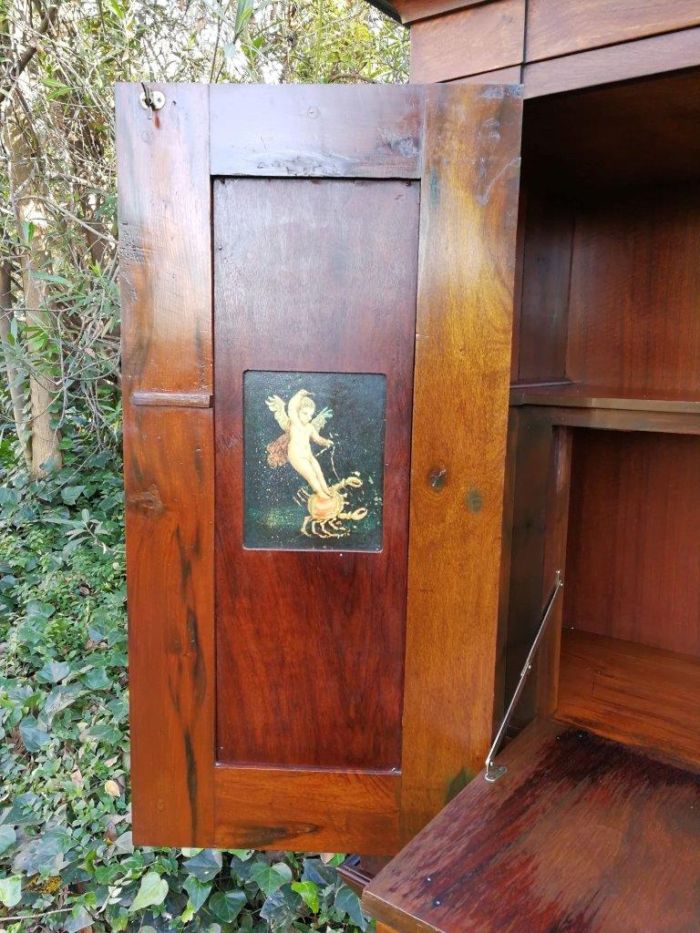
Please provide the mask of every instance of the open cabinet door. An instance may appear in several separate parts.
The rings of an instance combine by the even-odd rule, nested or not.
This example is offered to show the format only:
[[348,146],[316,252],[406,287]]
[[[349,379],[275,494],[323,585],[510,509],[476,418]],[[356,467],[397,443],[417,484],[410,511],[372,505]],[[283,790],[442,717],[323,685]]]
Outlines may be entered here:
[[498,757],[508,772],[495,783],[486,782],[483,772],[466,788],[383,869],[364,891],[363,904],[371,915],[398,932],[420,930],[447,933],[522,931],[537,933],[560,930],[600,933],[619,931],[684,933],[696,929],[700,912],[700,773],[548,717],[532,722]]
[[120,85],[117,96],[123,339],[134,839],[152,845],[277,848],[391,854],[432,817],[481,762],[492,732],[500,547],[509,373],[521,115],[519,89],[503,87],[156,86],[165,103],[155,112],[141,105],[141,85]]

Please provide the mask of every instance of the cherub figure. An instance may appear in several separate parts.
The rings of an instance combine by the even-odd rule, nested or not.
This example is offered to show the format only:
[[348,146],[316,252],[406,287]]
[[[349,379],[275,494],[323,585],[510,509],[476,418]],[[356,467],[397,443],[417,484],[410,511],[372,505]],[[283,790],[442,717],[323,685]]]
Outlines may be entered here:
[[320,465],[314,455],[311,446],[311,441],[324,448],[331,447],[333,441],[318,434],[332,415],[330,408],[325,408],[314,417],[315,405],[310,393],[302,388],[290,400],[286,408],[283,399],[276,395],[269,396],[266,400],[267,407],[272,411],[277,422],[285,433],[273,442],[267,445],[267,461],[269,466],[276,468],[288,462],[302,477],[319,497],[332,498],[332,493],[327,483]]

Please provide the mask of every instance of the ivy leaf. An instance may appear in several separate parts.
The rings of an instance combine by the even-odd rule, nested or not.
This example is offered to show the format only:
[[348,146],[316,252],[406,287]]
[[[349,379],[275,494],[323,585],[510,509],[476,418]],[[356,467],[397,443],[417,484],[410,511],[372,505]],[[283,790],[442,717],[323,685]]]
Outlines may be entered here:
[[291,884],[291,889],[300,895],[302,899],[307,906],[313,913],[317,913],[319,909],[319,891],[318,887],[314,882],[308,881],[303,881],[299,882],[295,882]]
[[52,689],[47,698],[42,711],[42,717],[49,725],[57,713],[72,705],[84,692],[81,686],[77,684],[68,684],[55,687]]
[[113,685],[104,667],[95,667],[88,671],[81,680],[84,684],[91,689],[96,690],[102,690],[110,688]]
[[188,893],[191,904],[195,913],[204,905],[212,889],[212,883],[207,884],[202,882],[194,875],[190,875],[185,881],[183,885],[184,890]]
[[341,915],[346,914],[351,920],[351,921],[363,931],[367,929],[368,923],[361,910],[360,901],[358,897],[350,888],[343,886],[338,892],[335,899],[334,907]]
[[62,927],[65,933],[74,933],[92,926],[94,919],[83,906],[78,906],[67,919],[63,921]]
[[260,912],[260,917],[268,922],[271,930],[281,933],[288,930],[298,914],[297,909],[300,903],[300,897],[288,887],[278,889],[266,899]]
[[69,663],[56,661],[47,661],[42,668],[36,675],[37,679],[42,682],[55,684],[64,679],[71,671],[71,667]]
[[239,914],[247,902],[247,896],[242,890],[232,890],[225,892],[218,892],[213,895],[209,903],[209,908],[214,915],[220,920],[225,923],[231,923]]
[[13,826],[5,825],[0,825],[0,854],[2,854],[12,847],[16,841],[16,833]]
[[27,752],[32,753],[38,752],[42,747],[50,742],[50,736],[46,730],[40,727],[34,716],[27,716],[19,723],[19,730],[22,741]]
[[210,849],[204,849],[200,853],[184,862],[183,865],[188,874],[192,875],[202,882],[207,882],[212,880],[218,874],[222,867],[222,856],[220,852]]
[[251,868],[250,877],[267,896],[271,895],[283,885],[292,880],[292,872],[286,864],[282,863],[277,863],[271,866],[263,862],[258,862]]
[[12,866],[13,871],[30,875],[41,873],[45,875],[56,875],[64,865],[63,855],[71,846],[71,838],[66,829],[59,828],[46,831],[25,841],[20,847],[13,859]]
[[0,879],[0,901],[6,908],[11,908],[17,905],[21,899],[21,877],[16,875]]
[[61,491],[61,497],[64,503],[68,505],[74,505],[79,497],[80,497],[86,488],[82,484],[77,486],[70,486],[64,487]]
[[166,880],[161,878],[156,872],[148,872],[142,879],[137,893],[129,909],[130,914],[150,906],[156,906],[162,903],[167,895],[168,891],[168,884]]
[[302,881],[311,881],[322,887],[335,884],[337,876],[335,870],[331,867],[324,864],[320,858],[304,858],[303,863]]

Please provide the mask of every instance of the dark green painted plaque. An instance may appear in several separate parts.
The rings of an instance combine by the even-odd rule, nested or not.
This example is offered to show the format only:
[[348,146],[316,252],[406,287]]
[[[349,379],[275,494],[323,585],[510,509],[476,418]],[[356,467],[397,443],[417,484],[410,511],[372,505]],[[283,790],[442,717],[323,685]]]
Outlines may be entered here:
[[312,373],[249,371],[244,374],[244,543],[247,548],[380,551],[382,547],[383,484],[386,377],[378,374]]

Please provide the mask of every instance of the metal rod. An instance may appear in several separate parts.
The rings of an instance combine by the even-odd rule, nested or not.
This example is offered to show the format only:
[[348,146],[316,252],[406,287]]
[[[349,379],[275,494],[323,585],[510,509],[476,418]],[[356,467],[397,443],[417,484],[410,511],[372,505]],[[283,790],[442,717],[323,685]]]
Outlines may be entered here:
[[518,683],[490,749],[487,755],[485,763],[486,767],[485,780],[489,782],[495,782],[506,773],[507,769],[506,765],[496,765],[493,759],[497,753],[507,728],[524,688],[528,676],[532,668],[533,661],[546,630],[555,602],[564,582],[561,571],[557,570],[555,574],[555,581],[543,613],[540,625],[534,639],[519,677]]

